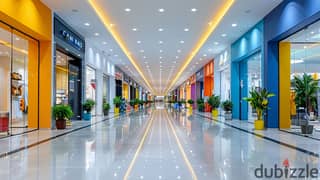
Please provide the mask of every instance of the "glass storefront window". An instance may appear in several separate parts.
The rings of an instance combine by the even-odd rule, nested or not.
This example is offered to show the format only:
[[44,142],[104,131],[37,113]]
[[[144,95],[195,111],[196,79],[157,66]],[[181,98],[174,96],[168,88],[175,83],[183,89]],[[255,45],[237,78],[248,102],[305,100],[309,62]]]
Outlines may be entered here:
[[[32,130],[31,126],[28,126],[28,110],[32,111],[32,115],[38,109],[36,104],[29,108],[29,98],[28,85],[31,80],[33,85],[37,84],[37,79],[29,79],[28,73],[29,69],[37,72],[38,62],[38,42],[35,40],[27,36],[0,22],[0,79],[3,84],[0,87],[0,133],[9,134],[16,134]],[[33,116],[33,123],[32,127],[38,127],[38,118]]]
[[[86,68],[86,99],[91,99],[95,101],[96,103],[96,74],[95,69],[92,68],[88,66]],[[95,106],[92,110],[92,115],[95,115],[96,113]]]

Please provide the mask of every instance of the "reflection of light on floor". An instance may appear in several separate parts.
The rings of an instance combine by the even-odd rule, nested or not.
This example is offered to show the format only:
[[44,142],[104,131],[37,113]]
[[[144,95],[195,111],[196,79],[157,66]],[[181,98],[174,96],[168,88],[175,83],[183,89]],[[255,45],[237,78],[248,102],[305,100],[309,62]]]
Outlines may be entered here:
[[156,109],[161,110],[159,109],[164,109],[165,108],[165,104],[162,102],[158,102],[155,104],[156,108]]

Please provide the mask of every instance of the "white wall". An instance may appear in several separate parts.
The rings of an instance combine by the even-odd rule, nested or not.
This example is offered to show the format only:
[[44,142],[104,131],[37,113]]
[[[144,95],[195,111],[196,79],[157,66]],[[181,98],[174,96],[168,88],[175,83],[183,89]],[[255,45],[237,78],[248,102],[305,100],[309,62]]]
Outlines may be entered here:
[[[230,76],[230,48],[227,48],[227,49],[221,52],[221,54],[217,55],[214,59],[214,94],[221,96],[221,100],[223,101],[227,100],[227,94],[221,95],[221,93],[227,93],[228,90],[226,88],[227,86],[230,90],[230,82],[221,82],[221,78],[222,80],[225,76],[225,74],[224,73],[222,78],[220,72],[224,70],[227,70]],[[227,85],[223,83],[228,83],[228,85]]]
[[103,52],[94,47],[93,43],[90,42],[90,40],[86,40],[86,52],[85,61],[86,66],[89,66],[95,69],[96,71],[96,115],[102,115],[103,113],[102,105],[103,103],[103,76],[106,75],[109,77],[109,87],[108,91],[109,95],[110,105],[113,105],[112,101],[115,96],[115,91],[114,66]]

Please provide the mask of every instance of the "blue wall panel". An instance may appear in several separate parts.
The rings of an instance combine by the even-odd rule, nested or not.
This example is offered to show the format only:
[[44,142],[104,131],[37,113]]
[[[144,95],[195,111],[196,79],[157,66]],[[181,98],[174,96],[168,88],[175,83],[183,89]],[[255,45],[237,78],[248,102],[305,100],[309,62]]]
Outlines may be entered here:
[[279,127],[279,106],[278,108],[279,100],[279,81],[279,72],[278,61],[279,57],[278,52],[278,44],[280,40],[284,39],[304,27],[314,22],[320,18],[320,0],[285,0],[277,7],[268,14],[264,19],[264,60],[264,86],[270,91],[276,94],[276,97],[270,99],[270,105],[271,109],[268,112],[267,123],[267,127],[274,128]]
[[[247,70],[242,68],[247,68],[246,63],[241,63],[244,65],[239,65],[241,61],[245,60],[256,53],[260,51],[263,45],[263,21],[258,23],[251,29],[231,45],[231,99],[233,103],[233,118],[247,120],[248,115],[247,112],[248,107],[247,102],[242,101],[241,112],[240,111],[240,103],[241,99],[240,92],[240,79],[248,79],[244,77],[247,73],[246,74]],[[247,91],[244,91],[248,88],[244,87],[245,89],[241,90],[246,93],[244,94],[242,93],[243,96],[247,96]],[[243,85],[247,86],[247,82],[243,81]],[[262,63],[263,61],[263,54],[262,56]],[[239,117],[241,113],[241,118]]]

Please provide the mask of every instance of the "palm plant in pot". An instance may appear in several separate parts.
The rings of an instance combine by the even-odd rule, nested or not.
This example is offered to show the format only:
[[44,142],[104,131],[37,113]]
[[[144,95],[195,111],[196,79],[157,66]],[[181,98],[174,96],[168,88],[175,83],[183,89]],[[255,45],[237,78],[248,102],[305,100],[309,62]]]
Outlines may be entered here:
[[83,111],[84,109],[83,115],[83,119],[86,120],[91,120],[92,115],[91,114],[92,109],[95,104],[95,103],[96,102],[91,99],[87,99],[83,104]]
[[225,120],[232,120],[232,111],[233,103],[229,100],[227,100],[223,102],[222,105],[223,108],[225,112]]
[[192,113],[194,101],[191,99],[190,98],[187,102],[189,105],[189,110],[192,115]]
[[119,109],[122,102],[121,97],[117,96],[113,99],[113,104],[115,105],[114,110],[114,112],[117,116],[119,114],[120,110],[121,109]]
[[106,102],[104,103],[103,104],[103,111],[105,116],[107,116],[109,113],[110,108],[110,104]]
[[210,105],[212,109],[212,116],[214,117],[218,117],[219,111],[218,113],[218,109],[220,105],[220,96],[214,95],[213,93],[213,95],[209,97],[208,102],[209,106]]
[[298,107],[301,107],[305,109],[306,116],[301,120],[299,124],[301,125],[301,130],[303,134],[312,134],[313,130],[313,125],[309,125],[309,119],[313,118],[309,116],[314,113],[314,111],[316,107],[317,101],[317,97],[316,95],[319,89],[318,82],[318,80],[314,80],[311,75],[307,75],[305,72],[302,77],[295,76],[293,80],[293,84],[296,95],[295,97],[295,101]]
[[250,96],[243,99],[246,101],[248,101],[249,104],[250,102],[251,107],[255,109],[257,113],[257,120],[254,121],[254,126],[256,130],[263,130],[264,128],[264,123],[263,116],[264,112],[268,109],[268,103],[269,103],[268,99],[271,97],[275,96],[275,94],[269,92],[264,88],[260,91],[253,89],[249,92]]
[[204,112],[204,107],[205,107],[204,103],[204,99],[200,98],[198,100],[197,98],[197,103],[198,111],[200,112]]
[[67,105],[57,105],[53,107],[53,115],[56,121],[56,128],[59,129],[65,129],[66,127],[66,121],[70,119],[73,115],[73,113],[71,107]]

